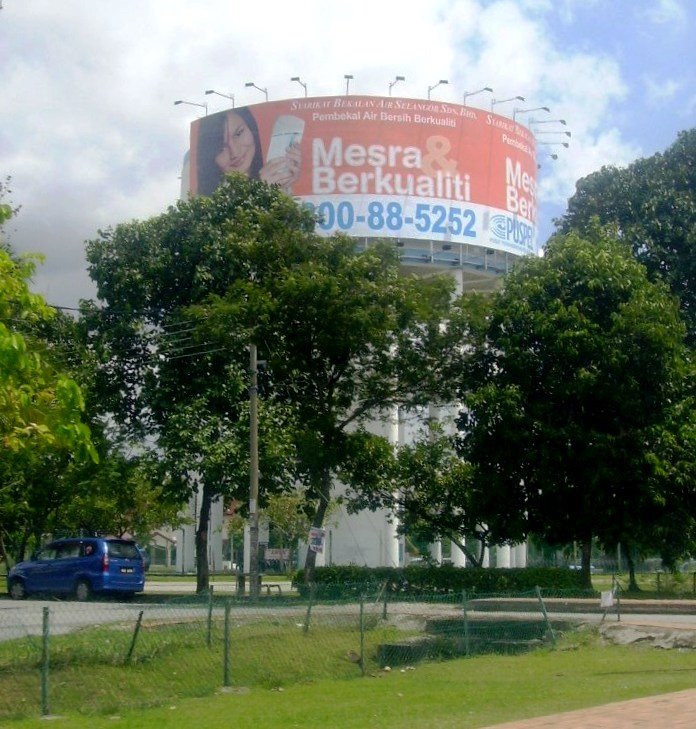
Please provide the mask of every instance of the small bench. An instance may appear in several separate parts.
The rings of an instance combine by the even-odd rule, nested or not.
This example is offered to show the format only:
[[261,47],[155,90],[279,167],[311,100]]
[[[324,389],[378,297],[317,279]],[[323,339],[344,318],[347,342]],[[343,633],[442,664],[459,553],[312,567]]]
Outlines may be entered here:
[[[266,594],[269,597],[275,589],[278,595],[282,595],[281,583],[263,583],[262,581],[261,575],[258,576],[259,582],[259,593],[265,588]],[[250,583],[250,575],[247,573],[239,573],[236,575],[237,583],[237,590],[238,594],[244,594],[246,588]]]

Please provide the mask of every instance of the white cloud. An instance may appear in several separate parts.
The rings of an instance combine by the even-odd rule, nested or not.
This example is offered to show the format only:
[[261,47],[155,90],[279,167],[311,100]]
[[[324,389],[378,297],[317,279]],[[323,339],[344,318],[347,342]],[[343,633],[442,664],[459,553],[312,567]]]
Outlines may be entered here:
[[683,82],[672,79],[660,80],[644,76],[643,81],[646,97],[650,105],[655,106],[662,104],[666,101],[674,98],[683,87]]
[[685,23],[687,16],[687,10],[681,0],[652,0],[647,7],[643,9],[641,14],[650,22],[660,25],[671,24],[669,25],[679,26]]

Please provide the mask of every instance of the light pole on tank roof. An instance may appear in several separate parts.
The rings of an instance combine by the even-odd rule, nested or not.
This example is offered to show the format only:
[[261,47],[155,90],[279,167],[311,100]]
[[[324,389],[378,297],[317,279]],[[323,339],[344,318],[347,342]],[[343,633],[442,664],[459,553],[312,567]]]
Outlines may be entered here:
[[214,94],[232,100],[232,108],[236,107],[235,106],[235,96],[232,94],[227,94],[211,89],[205,91],[205,94],[208,95]]
[[173,102],[175,106],[176,105],[190,105],[200,107],[205,110],[206,117],[208,112],[208,107],[207,103],[202,103],[192,102],[180,99]]
[[546,106],[542,106],[533,108],[525,109],[515,107],[513,110],[513,114],[512,118],[514,122],[518,114],[526,113],[530,113],[536,111],[540,111],[542,110],[550,113],[550,108]]
[[530,119],[529,122],[530,125],[539,124],[545,124],[558,123],[564,126],[568,125],[565,119],[546,119],[542,120],[538,119]]
[[504,99],[492,99],[491,104],[491,112],[496,107],[494,106],[516,100],[521,101],[525,101],[525,97],[519,96],[516,96]]
[[246,82],[244,87],[251,87],[255,88],[260,91],[265,95],[265,99],[267,103],[268,100],[268,93],[266,88],[263,88],[258,86],[253,82]]
[[304,90],[304,95],[306,99],[307,95],[308,95],[307,84],[301,80],[299,76],[295,76],[290,78],[290,80],[298,83],[302,86]]
[[431,98],[431,92],[436,88],[441,85],[445,85],[449,84],[449,81],[445,79],[440,79],[438,82],[431,86],[428,86],[427,97],[429,101]]
[[405,81],[405,77],[403,76],[397,75],[393,81],[389,83],[389,96],[391,96],[393,86],[400,81]]
[[463,97],[463,105],[466,106],[466,101],[468,97],[484,92],[488,92],[492,93],[493,89],[487,86],[481,88],[474,91],[470,91],[464,92]]

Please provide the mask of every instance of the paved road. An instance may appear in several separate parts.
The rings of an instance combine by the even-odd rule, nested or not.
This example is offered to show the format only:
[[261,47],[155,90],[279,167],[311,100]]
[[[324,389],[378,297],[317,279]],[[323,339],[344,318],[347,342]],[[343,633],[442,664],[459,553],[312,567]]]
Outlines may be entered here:
[[[68,600],[26,600],[22,601],[0,600],[0,641],[28,635],[42,635],[43,607],[49,606],[51,633],[66,633],[91,625],[111,623],[135,623],[140,611],[145,611],[145,620],[172,619],[206,619],[208,608],[207,601],[194,605],[178,602],[175,596],[172,601],[162,605],[135,602],[95,601],[80,603]],[[620,622],[622,626],[645,626],[671,630],[696,631],[696,613],[682,613],[622,613]],[[398,615],[420,622],[430,617],[440,616],[449,617],[462,615],[460,610],[456,605],[406,602],[390,602],[388,608],[390,616]],[[294,607],[264,601],[258,605],[235,605],[232,613],[242,619],[275,613],[279,616],[302,615],[306,608],[301,605]],[[598,623],[603,619],[598,606],[594,612],[549,611],[549,618],[560,621]],[[194,593],[195,586],[191,583],[151,582],[145,594],[169,593],[176,592],[176,586],[180,584],[180,596]],[[499,618],[540,619],[538,610],[527,612],[516,611],[469,613],[472,619],[479,617],[483,619]],[[315,605],[313,612],[352,612],[355,605]],[[216,593],[231,593],[235,590],[232,582],[214,583]],[[619,623],[616,613],[605,617],[605,625],[610,626]],[[222,614],[222,607],[215,607],[215,615]],[[696,604],[690,604],[695,611]]]

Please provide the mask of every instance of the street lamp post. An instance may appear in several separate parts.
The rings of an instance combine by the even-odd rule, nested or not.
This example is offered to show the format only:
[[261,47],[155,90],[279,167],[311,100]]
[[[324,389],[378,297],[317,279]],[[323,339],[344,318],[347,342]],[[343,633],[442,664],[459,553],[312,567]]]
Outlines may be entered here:
[[255,88],[265,94],[265,100],[268,101],[268,93],[266,88],[263,88],[258,86],[253,82],[246,82],[244,87],[251,87]]
[[480,89],[473,91],[468,92],[464,92],[463,97],[463,105],[466,106],[466,101],[468,97],[484,92],[493,92],[493,88],[487,86]]
[[344,78],[346,81],[346,95],[350,94],[349,93],[349,88],[350,82],[354,77],[350,74],[346,74],[345,73]]
[[181,104],[197,106],[203,108],[205,112],[206,117],[208,112],[208,107],[207,103],[202,103],[192,102],[184,100],[177,100],[173,101],[174,105],[181,105]]
[[304,94],[305,98],[307,97],[308,93],[307,88],[307,84],[301,80],[299,76],[294,76],[296,77],[291,77],[291,79],[290,80],[298,83],[302,86],[304,90]]
[[214,94],[222,97],[230,99],[232,102],[232,107],[235,108],[235,98],[233,94],[228,94],[222,93],[212,89],[204,91],[206,95]]
[[428,86],[428,87],[427,97],[429,101],[431,97],[431,91],[441,85],[445,85],[449,83],[449,81],[445,79],[441,79],[435,84],[431,86]]
[[405,81],[405,77],[397,75],[393,81],[389,83],[389,96],[391,96],[393,86],[398,82],[401,81]]

